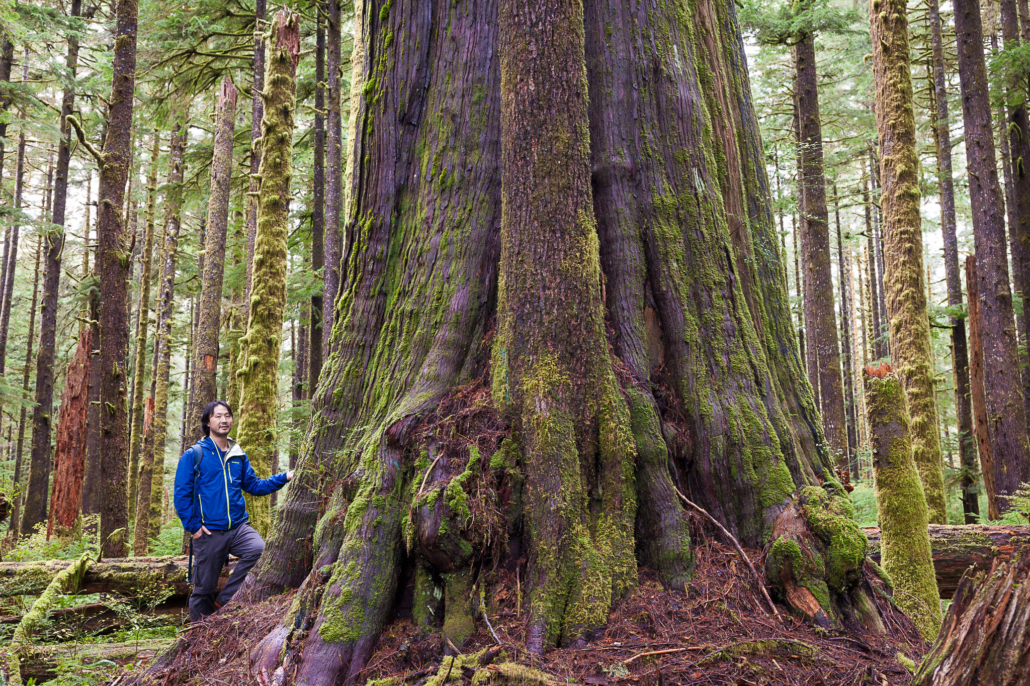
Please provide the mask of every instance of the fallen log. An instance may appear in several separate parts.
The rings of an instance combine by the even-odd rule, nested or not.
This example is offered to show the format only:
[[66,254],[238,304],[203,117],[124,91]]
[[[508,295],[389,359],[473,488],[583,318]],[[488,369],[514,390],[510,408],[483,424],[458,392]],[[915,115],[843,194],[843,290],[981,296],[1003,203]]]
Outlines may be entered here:
[[[929,533],[936,579],[941,599],[951,599],[966,569],[972,565],[978,570],[989,570],[996,559],[1000,562],[1008,561],[1016,549],[1030,542],[1030,527],[1023,526],[945,525],[929,525]],[[863,527],[869,542],[869,556],[880,563],[880,528]]]
[[[48,624],[66,631],[72,630],[91,635],[101,635],[127,626],[129,622],[111,607],[111,603],[91,603],[83,605],[51,610],[46,615]],[[143,614],[148,617],[161,617],[160,624],[177,624],[189,614],[185,600],[174,601],[159,605],[151,611]],[[18,625],[24,615],[2,615],[0,619],[0,625]]]
[[[86,573],[76,593],[81,594],[104,593],[115,593],[127,596],[137,596],[154,593],[155,588],[172,588],[172,598],[187,598],[192,588],[187,581],[187,556],[167,556],[162,557],[112,558],[95,563]],[[69,562],[64,559],[34,562],[0,562],[0,597],[41,594],[55,576],[68,566]],[[219,588],[224,584],[235,565],[234,561],[224,567],[219,582]]]
[[74,659],[88,665],[103,660],[124,664],[143,658],[152,658],[171,645],[174,639],[150,639],[137,642],[116,643],[36,645],[23,647],[21,653],[21,673],[26,682],[30,679],[35,679],[35,683],[41,683],[57,676],[56,669],[59,664]]

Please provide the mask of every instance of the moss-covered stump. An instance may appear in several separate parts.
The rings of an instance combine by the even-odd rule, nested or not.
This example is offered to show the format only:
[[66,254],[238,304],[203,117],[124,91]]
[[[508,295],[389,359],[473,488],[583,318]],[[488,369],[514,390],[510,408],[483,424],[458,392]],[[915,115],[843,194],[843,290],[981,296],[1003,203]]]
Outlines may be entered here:
[[1030,633],[1026,630],[1030,622],[1030,547],[1023,547],[1013,561],[997,564],[988,574],[971,569],[965,574],[959,584],[932,649],[920,665],[912,681],[913,686],[1012,686],[1030,683]]
[[829,481],[820,486],[810,486],[799,491],[795,500],[784,509],[774,522],[772,542],[768,550],[767,575],[775,591],[796,614],[825,628],[858,625],[879,632],[883,631],[882,622],[869,594],[871,590],[864,576],[870,571],[866,558],[868,544],[865,535],[854,519],[854,508],[844,490],[834,481]]
[[940,599],[935,577],[928,531],[928,510],[919,475],[913,457],[906,397],[899,378],[886,365],[878,369],[867,368],[865,377],[870,433],[873,455],[874,484],[881,530],[882,565],[893,581],[896,604],[910,616],[928,641],[935,639],[941,622]]

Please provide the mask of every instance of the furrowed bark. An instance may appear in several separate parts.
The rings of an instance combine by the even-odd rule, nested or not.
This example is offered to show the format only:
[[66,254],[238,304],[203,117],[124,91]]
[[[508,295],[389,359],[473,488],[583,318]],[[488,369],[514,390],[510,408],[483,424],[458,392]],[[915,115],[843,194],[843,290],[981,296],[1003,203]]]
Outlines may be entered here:
[[[258,220],[250,314],[244,345],[246,359],[238,374],[241,390],[237,439],[247,452],[251,464],[259,478],[268,478],[275,466],[279,394],[278,383],[281,336],[286,304],[288,218],[292,167],[292,148],[296,91],[295,76],[299,50],[299,32],[296,16],[285,10],[277,14],[272,25],[263,99],[266,106],[262,123],[261,163]],[[245,495],[250,522],[262,535],[266,535],[270,525],[269,500]]]
[[915,464],[918,470],[931,524],[947,524],[947,514],[932,359],[920,212],[919,163],[916,151],[915,125],[908,34],[908,22],[905,0],[875,1],[870,4],[870,16],[874,74],[876,85],[876,114],[881,156],[881,209],[883,218],[886,300],[889,317],[893,364],[903,384],[911,420],[909,428]]
[[[582,7],[576,2],[547,2],[539,0],[504,0],[499,7],[501,82],[502,207],[497,336],[493,345],[493,403],[509,416],[520,438],[527,480],[526,523],[530,540],[530,587],[527,648],[538,653],[560,642],[568,644],[590,635],[607,621],[608,610],[637,578],[631,531],[637,505],[631,476],[636,451],[627,406],[618,389],[605,340],[597,234],[590,182],[590,147]],[[580,461],[597,466],[583,473]]]
[[141,468],[137,497],[133,549],[136,555],[145,555],[149,539],[156,538],[160,531],[162,518],[161,489],[153,486],[163,484],[164,474],[171,349],[171,331],[174,308],[175,270],[181,221],[182,183],[184,168],[183,158],[189,126],[186,122],[189,106],[180,121],[173,126],[169,157],[168,188],[165,199],[165,211],[161,265],[162,269],[159,297],[159,306],[154,348],[155,372],[152,384],[154,403],[152,431],[146,436],[141,464],[151,465],[150,474]]
[[1014,494],[1021,482],[1030,481],[1030,451],[1020,379],[1013,371],[1019,368],[1008,267],[1002,200],[998,179],[983,49],[981,20],[978,1],[973,0],[955,0],[955,17],[967,158],[967,168],[975,238],[977,290],[981,297],[980,306],[985,385],[992,390],[985,398],[994,460],[994,484],[998,511],[1005,511],[1008,507],[1005,497]]
[[818,101],[814,35],[807,32],[794,47],[800,132],[805,214],[804,261],[809,286],[806,290],[806,307],[811,304],[812,320],[807,332],[807,346],[816,346],[819,374],[819,402],[826,439],[836,461],[846,460],[847,445],[842,374],[834,306],[834,296],[831,272],[828,214],[826,206],[821,127]]
[[135,514],[140,466],[139,462],[143,436],[143,423],[148,331],[151,313],[150,288],[153,275],[152,264],[154,237],[156,226],[157,166],[160,149],[160,138],[156,130],[153,133],[153,145],[147,182],[148,190],[147,211],[148,215],[144,230],[145,234],[142,247],[140,291],[137,321],[137,330],[136,353],[131,416],[130,458],[129,467],[130,472],[129,505]]
[[881,531],[882,565],[891,578],[895,591],[894,601],[915,623],[926,640],[930,641],[936,637],[941,622],[939,593],[936,585],[930,544],[927,532],[927,508],[919,476],[913,458],[906,398],[899,378],[891,372],[884,374],[882,368],[874,373],[867,372],[865,381],[873,456],[874,484]]
[[86,455],[87,416],[90,369],[92,362],[92,328],[86,327],[80,336],[75,355],[68,367],[65,384],[61,399],[61,408],[54,459],[54,471],[47,530],[47,539],[51,537],[57,526],[69,532],[79,515]]
[[193,339],[192,364],[189,393],[190,403],[185,419],[185,445],[189,445],[202,438],[201,417],[204,407],[217,398],[217,365],[219,357],[219,334],[221,326],[221,308],[232,167],[232,152],[237,94],[236,88],[228,77],[223,77],[218,96],[210,190],[204,248],[204,263],[197,330]]
[[[32,441],[27,489],[21,529],[28,532],[46,519],[51,459],[51,416],[52,412],[56,337],[56,323],[62,255],[65,237],[64,230],[71,145],[71,127],[67,120],[73,113],[75,91],[74,86],[79,46],[77,32],[71,31],[68,37],[68,49],[65,66],[68,77],[63,93],[59,126],[60,136],[55,174],[52,216],[52,223],[57,228],[48,230],[43,234],[46,250],[42,301],[40,305],[40,338],[36,364],[35,405],[32,412]],[[75,18],[81,16],[81,0],[70,0],[69,16]]]
[[[935,101],[936,106],[935,137],[938,165],[939,200],[941,207],[941,228],[943,240],[948,302],[949,307],[960,310],[964,305],[959,265],[950,130],[950,118],[945,77],[943,38],[938,0],[929,0]],[[979,514],[976,480],[977,468],[970,393],[969,358],[966,336],[966,318],[951,315],[949,319],[951,330],[952,367],[955,386],[955,402],[959,452],[962,472],[961,482],[963,510],[966,525],[975,523]]]
[[125,554],[127,535],[111,535],[118,529],[126,529],[128,524],[127,491],[128,446],[126,407],[127,372],[125,368],[129,326],[127,317],[129,260],[126,255],[128,248],[123,213],[125,187],[129,168],[136,64],[137,0],[119,0],[115,14],[115,30],[112,89],[107,110],[107,132],[104,145],[98,192],[97,247],[97,272],[104,292],[99,319],[101,332],[99,364],[103,371],[101,391],[100,432],[104,445],[101,472],[100,529],[104,555],[115,557]]

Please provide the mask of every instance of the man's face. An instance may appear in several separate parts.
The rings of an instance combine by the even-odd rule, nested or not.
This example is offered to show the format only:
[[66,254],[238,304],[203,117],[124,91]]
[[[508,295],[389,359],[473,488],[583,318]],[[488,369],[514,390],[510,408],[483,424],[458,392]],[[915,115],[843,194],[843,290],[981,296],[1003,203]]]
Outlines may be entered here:
[[219,405],[213,411],[209,421],[209,429],[211,433],[222,437],[227,436],[231,429],[233,418],[231,413],[223,406]]

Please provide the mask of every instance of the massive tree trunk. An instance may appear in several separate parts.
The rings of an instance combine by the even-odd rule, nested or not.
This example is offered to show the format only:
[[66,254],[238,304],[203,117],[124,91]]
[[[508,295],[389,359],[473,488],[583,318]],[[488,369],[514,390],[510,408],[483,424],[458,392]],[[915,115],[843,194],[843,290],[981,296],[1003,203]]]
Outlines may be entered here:
[[1012,373],[1019,368],[1008,267],[1002,199],[998,178],[984,57],[979,3],[974,0],[955,0],[955,17],[966,146],[969,189],[975,238],[977,291],[980,295],[981,340],[983,351],[985,386],[990,389],[986,399],[989,432],[994,455],[994,484],[998,511],[1005,511],[1009,507],[1003,496],[1013,495],[1021,482],[1030,481],[1030,447],[1019,374]]
[[[297,16],[282,10],[273,20],[269,43],[268,65],[266,70],[264,100],[266,107],[262,124],[262,159],[251,310],[244,345],[245,362],[239,372],[241,394],[237,439],[246,450],[252,466],[260,478],[270,477],[277,452],[279,395],[279,361],[286,304],[288,219],[292,168],[292,150],[296,89],[295,74],[300,51]],[[245,496],[251,523],[263,536],[270,525],[269,499]]]
[[923,251],[914,110],[910,66],[907,10],[903,0],[870,11],[874,74],[876,85],[876,113],[881,155],[881,205],[885,250],[885,283],[893,362],[903,384],[911,420],[912,455],[922,483],[930,523],[947,524],[947,513],[934,380]]
[[145,391],[144,384],[147,359],[147,342],[151,311],[150,300],[150,289],[152,278],[152,259],[156,221],[157,165],[160,149],[160,137],[155,129],[153,133],[153,146],[147,183],[148,191],[147,211],[148,215],[144,230],[145,234],[142,249],[139,304],[137,316],[136,356],[131,404],[130,448],[129,475],[130,480],[129,495],[129,507],[135,512],[139,472],[139,459],[143,438],[143,411]]
[[[21,529],[29,532],[47,518],[47,499],[51,461],[51,435],[57,314],[61,260],[65,239],[64,226],[66,210],[71,142],[71,128],[68,119],[73,113],[75,91],[74,87],[79,47],[77,31],[70,31],[68,37],[68,49],[65,66],[67,77],[62,97],[59,144],[55,173],[52,213],[52,224],[55,228],[44,232],[46,251],[42,299],[40,306],[40,331],[39,350],[36,360],[36,382],[35,403],[32,416],[32,440],[27,491]],[[74,19],[81,15],[81,0],[71,0],[68,15]]]
[[330,351],[317,389],[305,450],[257,571],[252,597],[303,585],[292,611],[254,654],[256,669],[297,671],[297,683],[324,684],[356,678],[390,612],[399,578],[414,567],[417,593],[442,593],[445,633],[467,621],[474,569],[519,540],[527,551],[531,646],[574,641],[602,623],[609,605],[635,577],[637,557],[674,585],[688,579],[692,562],[686,525],[673,488],[677,483],[748,545],[761,544],[795,488],[832,474],[817,414],[798,356],[734,4],[705,0],[688,7],[639,8],[633,0],[611,0],[579,9],[574,3],[403,3],[360,14],[358,43],[365,45],[357,92],[344,271]]
[[99,363],[102,370],[100,425],[99,430],[103,443],[101,470],[100,532],[105,556],[115,557],[125,555],[127,534],[111,535],[128,525],[127,494],[128,444],[126,402],[127,373],[126,360],[129,333],[128,298],[129,249],[123,214],[125,187],[129,169],[134,99],[138,2],[134,0],[118,0],[115,16],[114,56],[112,66],[112,89],[107,110],[107,132],[100,160],[97,227],[98,242],[96,271],[103,291],[99,319],[101,333]]
[[[931,32],[935,105],[935,138],[938,166],[939,199],[941,208],[941,228],[943,240],[948,302],[949,307],[959,311],[964,306],[959,264],[950,132],[950,120],[946,82],[941,18],[937,0],[929,0],[929,17]],[[976,480],[978,470],[973,432],[970,392],[969,363],[965,318],[953,314],[948,317],[951,328],[952,365],[955,388],[955,404],[959,451],[962,474],[960,483],[965,524],[975,523],[979,514]]]
[[221,327],[221,308],[232,167],[232,153],[237,91],[229,77],[223,77],[218,95],[213,157],[203,257],[202,284],[199,307],[198,325],[192,348],[192,373],[190,378],[188,411],[184,417],[185,425],[184,444],[188,445],[202,438],[201,417],[204,407],[217,397],[217,364],[219,357],[219,335]]

